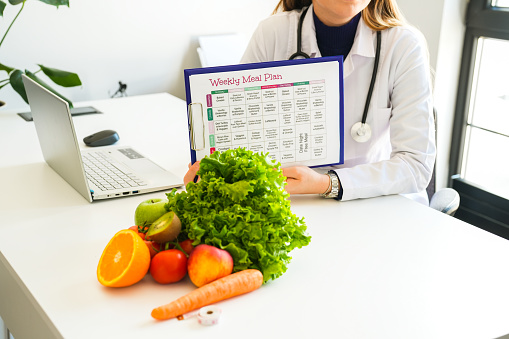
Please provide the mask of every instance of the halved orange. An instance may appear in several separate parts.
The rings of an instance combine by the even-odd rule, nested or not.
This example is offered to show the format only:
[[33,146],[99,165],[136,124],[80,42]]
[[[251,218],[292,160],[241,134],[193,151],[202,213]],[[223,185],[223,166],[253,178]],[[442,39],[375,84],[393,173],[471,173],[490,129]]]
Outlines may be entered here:
[[138,282],[147,274],[150,264],[150,255],[148,247],[140,236],[134,231],[130,229],[123,229],[116,233],[106,246],[101,256],[97,269],[97,278],[102,285],[110,287],[123,287],[132,285]]

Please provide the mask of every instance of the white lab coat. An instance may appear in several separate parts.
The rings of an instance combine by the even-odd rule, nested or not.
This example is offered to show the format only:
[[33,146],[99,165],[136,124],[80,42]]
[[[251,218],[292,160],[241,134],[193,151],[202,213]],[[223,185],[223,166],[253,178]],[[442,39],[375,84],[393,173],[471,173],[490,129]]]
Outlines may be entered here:
[[[350,127],[361,120],[373,68],[376,45],[376,33],[368,27],[362,19],[359,22],[353,46],[348,56],[344,61],[344,81],[345,161],[343,165],[334,167],[343,187],[343,200],[347,200],[393,194],[403,194],[421,203],[428,204],[428,199],[425,190],[431,177],[435,159],[435,142],[432,95],[427,47],[422,34],[410,26],[396,27],[382,31],[382,42],[378,73],[366,122],[371,126],[372,136],[368,142],[360,143],[353,140],[350,134]],[[261,22],[252,37],[241,62],[248,63],[288,59],[297,49],[297,30],[301,9],[275,14]],[[317,43],[311,6],[303,22],[302,37],[302,50],[313,57],[321,57]]]

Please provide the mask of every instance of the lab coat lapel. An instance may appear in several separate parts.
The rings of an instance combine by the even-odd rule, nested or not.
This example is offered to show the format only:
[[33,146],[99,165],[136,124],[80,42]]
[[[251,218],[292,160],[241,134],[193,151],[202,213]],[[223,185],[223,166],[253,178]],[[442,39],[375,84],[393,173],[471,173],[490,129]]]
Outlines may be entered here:
[[[315,28],[313,17],[313,5],[310,5],[309,10],[308,10],[304,19],[302,30],[302,50],[306,53],[312,57],[321,57],[321,55],[317,43]],[[295,42],[294,46],[298,45]],[[294,53],[295,51],[291,52]]]
[[[375,48],[374,44],[376,41],[374,40],[375,32],[366,25],[362,17],[360,18],[356,33],[354,43],[351,49],[348,57],[344,60],[344,64],[343,69],[345,78],[347,77],[354,71],[356,64],[362,63],[366,61],[365,57],[366,58],[375,58]],[[358,58],[353,56],[360,56],[363,58]]]

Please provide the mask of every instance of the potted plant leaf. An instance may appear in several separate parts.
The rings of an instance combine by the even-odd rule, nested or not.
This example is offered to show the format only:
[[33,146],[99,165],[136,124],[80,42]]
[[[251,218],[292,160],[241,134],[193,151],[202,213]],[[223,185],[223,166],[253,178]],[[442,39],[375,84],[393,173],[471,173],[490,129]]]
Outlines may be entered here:
[[[75,73],[65,71],[38,64],[39,69],[33,72],[26,69],[25,70],[0,63],[0,75],[6,73],[8,78],[0,79],[0,90],[4,87],[10,84],[15,91],[21,96],[26,103],[28,103],[27,97],[21,76],[24,74],[52,92],[68,102],[70,107],[73,107],[72,102],[60,94],[37,76],[37,73],[42,72],[52,81],[56,84],[65,87],[73,87],[82,85],[79,76]],[[26,0],[8,0],[8,4],[21,7],[9,25],[0,41],[0,48],[13,25],[25,7]],[[69,0],[38,0],[46,4],[58,7],[64,5],[69,7]],[[0,16],[3,17],[4,11],[8,6],[6,1],[0,0]]]

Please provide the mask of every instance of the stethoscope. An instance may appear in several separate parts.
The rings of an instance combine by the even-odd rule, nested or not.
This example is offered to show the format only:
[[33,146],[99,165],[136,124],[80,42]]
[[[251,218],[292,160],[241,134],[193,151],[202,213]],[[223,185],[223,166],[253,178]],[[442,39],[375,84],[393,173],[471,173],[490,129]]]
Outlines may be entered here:
[[[354,140],[361,143],[368,141],[371,137],[372,133],[370,126],[366,122],[370,102],[374,86],[376,79],[380,55],[381,43],[381,31],[377,31],[377,42],[375,60],[369,88],[364,108],[362,119],[361,121],[354,124],[351,129],[351,135]],[[309,55],[302,51],[302,27],[305,16],[309,7],[306,7],[303,11],[299,19],[297,34],[297,51],[289,57],[289,61],[298,57],[309,58],[311,57]]]

